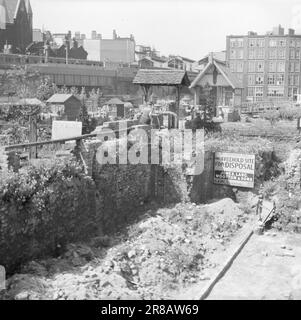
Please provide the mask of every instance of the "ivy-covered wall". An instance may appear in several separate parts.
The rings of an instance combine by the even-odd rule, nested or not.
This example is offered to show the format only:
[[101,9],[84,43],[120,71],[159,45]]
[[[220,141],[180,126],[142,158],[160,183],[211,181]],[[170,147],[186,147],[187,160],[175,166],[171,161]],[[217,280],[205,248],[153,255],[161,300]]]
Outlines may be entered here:
[[7,271],[11,271],[25,261],[45,255],[52,255],[69,242],[85,239],[95,232],[99,221],[99,213],[96,209],[95,202],[95,185],[91,178],[84,175],[80,166],[71,162],[66,164],[55,163],[50,166],[32,167],[18,173],[2,173],[0,191],[0,265],[4,265]]

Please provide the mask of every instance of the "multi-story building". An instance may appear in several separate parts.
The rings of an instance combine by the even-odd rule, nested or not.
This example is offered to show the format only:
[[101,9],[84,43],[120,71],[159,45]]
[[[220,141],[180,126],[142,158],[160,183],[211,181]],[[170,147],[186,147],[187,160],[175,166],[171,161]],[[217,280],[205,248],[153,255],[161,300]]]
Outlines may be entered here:
[[301,93],[301,72],[300,68],[301,56],[301,35],[297,35],[293,29],[289,29],[286,35],[283,28],[280,25],[264,35],[259,35],[254,32],[250,32],[246,35],[233,35],[227,36],[226,53],[226,60],[231,70],[243,84],[244,91],[243,96],[244,101],[297,100],[297,95]]
[[24,53],[27,47],[32,41],[32,24],[33,14],[32,9],[30,4],[30,0],[0,0],[0,52],[5,48],[14,53]]
[[133,35],[124,38],[117,36],[115,29],[113,32],[113,39],[102,39],[101,35],[94,32],[92,36],[97,38],[88,39],[84,39],[83,44],[85,49],[88,53],[88,59],[92,60],[101,61],[113,62],[120,63],[131,63],[135,61],[135,41]]

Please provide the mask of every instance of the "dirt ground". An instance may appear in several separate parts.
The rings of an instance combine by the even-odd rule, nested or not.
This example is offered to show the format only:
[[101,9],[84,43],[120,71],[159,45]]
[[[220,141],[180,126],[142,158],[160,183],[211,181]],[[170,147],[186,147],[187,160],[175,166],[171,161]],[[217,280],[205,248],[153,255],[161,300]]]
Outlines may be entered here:
[[262,235],[253,235],[244,249],[234,262],[230,269],[214,288],[208,298],[213,300],[226,299],[237,299],[276,300],[286,300],[288,299],[297,300],[301,299],[301,235],[297,234],[289,234],[270,231]]
[[241,210],[239,206],[230,199],[225,199],[206,205],[197,205],[189,203],[181,203],[169,208],[163,208],[155,211],[149,210],[139,222],[129,228],[128,233],[112,239],[105,237],[94,238],[91,242],[83,244],[70,244],[61,257],[38,261],[33,261],[24,266],[19,273],[12,276],[7,282],[7,291],[2,293],[2,299],[30,300],[43,299],[68,300],[95,299],[99,300],[140,299],[175,299],[188,288],[195,284],[206,281],[210,278],[209,271],[218,267],[224,260],[215,258],[219,253],[223,254],[233,239],[251,219],[252,213]]

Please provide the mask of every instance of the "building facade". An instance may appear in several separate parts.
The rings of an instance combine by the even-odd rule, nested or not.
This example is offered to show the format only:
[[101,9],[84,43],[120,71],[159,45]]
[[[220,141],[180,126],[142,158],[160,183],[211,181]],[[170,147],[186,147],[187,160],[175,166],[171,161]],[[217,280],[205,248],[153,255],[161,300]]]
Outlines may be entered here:
[[114,30],[112,39],[102,39],[101,35],[97,36],[91,39],[85,39],[83,42],[84,49],[88,52],[88,59],[97,61],[123,63],[133,63],[135,60],[135,46],[136,48],[134,37],[132,36],[124,38],[119,37]]
[[297,35],[293,29],[289,29],[286,35],[283,28],[280,25],[264,35],[259,35],[254,32],[250,32],[246,35],[237,36],[233,35],[227,36],[226,51],[226,59],[231,71],[243,84],[244,91],[243,96],[243,101],[248,101],[252,102],[261,101],[290,100],[297,100],[297,95],[301,93],[301,72],[300,68],[301,58],[301,35]]
[[32,25],[33,14],[31,6],[29,0],[0,0],[0,52],[4,50],[8,50],[14,53],[24,53],[28,45],[32,43],[33,32]]

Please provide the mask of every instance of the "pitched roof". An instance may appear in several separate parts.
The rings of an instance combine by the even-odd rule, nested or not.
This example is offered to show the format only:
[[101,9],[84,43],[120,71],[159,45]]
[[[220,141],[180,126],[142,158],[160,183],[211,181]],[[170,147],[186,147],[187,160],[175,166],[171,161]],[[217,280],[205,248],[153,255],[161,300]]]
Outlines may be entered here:
[[231,72],[230,68],[225,65],[227,64],[218,61],[213,58],[213,60],[212,61],[207,63],[205,67],[194,80],[191,85],[190,88],[196,87],[198,83],[203,77],[211,66],[215,66],[217,69],[223,76],[229,84],[233,89],[239,88],[243,88],[242,84],[236,76]]
[[221,63],[217,61],[215,61],[215,65],[217,66],[220,71],[230,83],[233,88],[233,89],[238,88],[243,88],[242,84],[239,80],[234,73],[232,73],[229,67],[228,67],[223,63]]
[[184,85],[189,86],[190,84],[187,74],[184,70],[163,70],[159,69],[153,70],[155,69],[148,70],[150,69],[140,69],[135,77],[133,81],[134,84],[139,84],[162,85],[167,85],[165,86],[174,85]]
[[30,2],[30,0],[25,0],[25,3],[27,11],[28,14],[32,14],[33,12],[32,13],[32,8]]
[[[3,2],[6,9],[7,17],[7,23],[13,23],[18,11],[18,9],[20,5],[22,0],[4,0],[0,1],[0,6]],[[32,8],[30,2],[30,0],[24,0],[24,3],[26,8],[27,14],[32,14]]]
[[74,95],[70,94],[54,94],[51,98],[47,100],[47,103],[64,103],[72,97],[75,97],[77,99]]
[[182,60],[184,61],[191,62],[195,62],[195,60],[189,58],[183,57],[181,55]]
[[[220,51],[218,52],[213,52],[212,55],[213,53],[213,57],[216,61],[217,60],[221,62],[225,62],[226,60],[226,51]],[[203,58],[198,61],[199,64],[206,63],[208,63],[210,54],[207,55]]]
[[117,98],[113,98],[111,99],[105,104],[110,105],[120,105],[125,103],[121,101],[121,100]]

